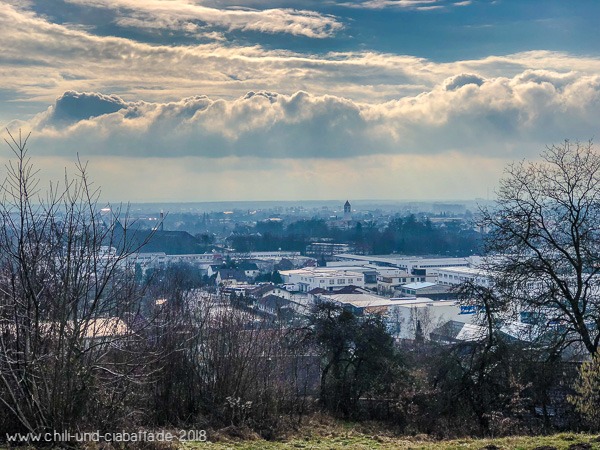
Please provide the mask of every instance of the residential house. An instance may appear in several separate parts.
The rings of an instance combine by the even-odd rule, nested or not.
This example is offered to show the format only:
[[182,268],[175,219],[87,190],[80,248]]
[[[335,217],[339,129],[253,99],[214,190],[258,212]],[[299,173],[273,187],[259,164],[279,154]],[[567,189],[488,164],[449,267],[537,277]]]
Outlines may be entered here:
[[221,268],[217,273],[216,280],[216,284],[219,286],[229,286],[243,284],[248,284],[248,279],[244,271],[237,269],[225,269]]

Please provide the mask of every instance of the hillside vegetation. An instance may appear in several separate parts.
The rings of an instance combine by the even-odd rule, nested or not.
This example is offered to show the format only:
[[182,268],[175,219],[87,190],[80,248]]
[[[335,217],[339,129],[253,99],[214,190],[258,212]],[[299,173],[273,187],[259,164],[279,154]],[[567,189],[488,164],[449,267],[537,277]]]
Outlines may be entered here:
[[593,435],[568,433],[547,436],[494,438],[482,439],[465,439],[434,441],[425,436],[409,437],[386,437],[372,436],[355,432],[334,436],[318,436],[292,439],[286,442],[269,442],[262,440],[256,440],[236,442],[198,443],[189,443],[183,448],[204,449],[263,449],[267,450],[290,449],[306,449],[319,450],[345,448],[350,449],[413,450],[421,449],[434,450],[496,450],[500,449],[539,450],[588,450],[600,449],[600,438]]

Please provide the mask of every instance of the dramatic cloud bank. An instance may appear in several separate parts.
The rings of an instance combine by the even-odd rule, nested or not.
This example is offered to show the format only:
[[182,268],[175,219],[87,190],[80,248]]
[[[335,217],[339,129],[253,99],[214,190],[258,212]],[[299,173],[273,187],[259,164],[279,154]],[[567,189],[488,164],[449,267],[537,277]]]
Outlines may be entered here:
[[597,118],[600,114],[600,76],[527,70],[512,78],[501,77],[487,78],[474,74],[460,74],[442,81],[431,90],[420,94],[378,104],[358,102],[338,96],[309,94],[301,91],[291,95],[266,92],[251,92],[234,100],[215,99],[204,96],[189,97],[175,102],[159,103],[138,101],[127,102],[114,95],[68,92],[57,99],[54,105],[31,121],[35,139],[48,154],[65,154],[77,152],[87,155],[108,155],[134,157],[252,157],[277,159],[348,158],[378,154],[437,154],[453,151],[468,155],[478,154],[496,158],[532,156],[547,144],[573,137],[592,137],[597,130]]

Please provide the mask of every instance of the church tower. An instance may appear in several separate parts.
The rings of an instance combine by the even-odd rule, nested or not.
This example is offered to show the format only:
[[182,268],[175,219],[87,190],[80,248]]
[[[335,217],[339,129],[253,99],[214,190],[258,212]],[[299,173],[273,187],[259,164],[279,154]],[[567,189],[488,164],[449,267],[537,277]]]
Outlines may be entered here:
[[344,205],[344,220],[346,221],[350,221],[352,218],[352,214],[351,205],[348,200]]

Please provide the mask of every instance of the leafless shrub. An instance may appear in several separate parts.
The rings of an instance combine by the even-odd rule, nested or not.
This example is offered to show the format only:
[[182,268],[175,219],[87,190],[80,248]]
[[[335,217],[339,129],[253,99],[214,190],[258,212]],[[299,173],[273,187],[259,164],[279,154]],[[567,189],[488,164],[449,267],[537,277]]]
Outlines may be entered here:
[[98,200],[99,193],[88,179],[86,165],[78,160],[74,177],[65,176],[64,182],[51,184],[46,191],[40,187],[37,172],[28,155],[26,138],[9,135],[8,144],[15,158],[7,165],[7,176],[0,189],[0,401],[3,405],[1,419],[9,429],[36,432],[82,427],[91,424],[109,427],[135,420],[137,412],[130,402],[143,378],[146,359],[145,343],[131,327],[131,321],[139,313],[140,299],[131,271],[124,265],[127,258],[134,250],[127,239],[128,229],[116,220],[119,212],[111,211],[105,218],[99,213]]

